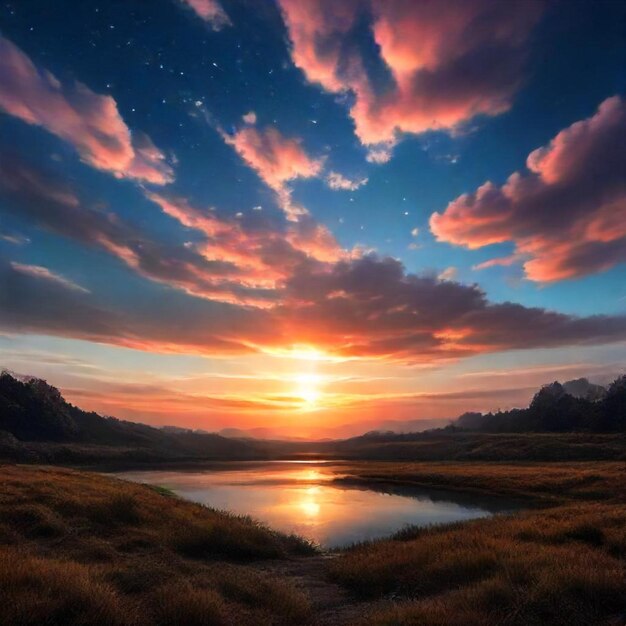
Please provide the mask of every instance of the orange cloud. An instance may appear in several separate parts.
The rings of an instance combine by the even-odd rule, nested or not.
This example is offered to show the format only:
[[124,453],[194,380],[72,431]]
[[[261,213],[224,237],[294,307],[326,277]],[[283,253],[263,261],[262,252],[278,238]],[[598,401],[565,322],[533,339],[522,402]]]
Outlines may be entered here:
[[[372,0],[371,4],[354,0],[335,2],[327,0],[279,0],[292,45],[292,59],[310,81],[333,93],[351,92],[355,99],[350,111],[357,136],[369,149],[368,161],[386,162],[401,133],[420,133],[435,129],[454,129],[477,115],[496,115],[508,109],[521,81],[526,39],[541,13],[542,2],[513,0],[506,3],[496,3],[485,0],[450,0],[438,2],[417,2],[410,0]],[[372,36],[380,52],[380,60],[388,71],[389,79],[384,87],[375,86],[369,75],[366,62],[356,40],[355,31],[362,20],[370,18]]]
[[515,243],[515,254],[506,258],[490,260],[476,267],[481,269],[495,265],[508,265],[523,258],[526,276],[534,281],[548,282],[577,277],[607,269],[626,260],[626,180],[623,174],[626,151],[623,138],[626,133],[626,104],[617,96],[604,101],[592,117],[575,123],[563,130],[547,145],[532,152],[527,159],[527,173],[513,173],[504,185],[499,187],[488,181],[473,193],[463,195],[451,202],[443,213],[434,213],[430,221],[431,229],[439,240],[476,249],[490,244],[511,241]]
[[155,352],[193,353],[214,356],[257,352],[288,353],[289,347],[310,346],[312,353],[339,359],[383,359],[414,363],[440,363],[480,354],[518,349],[606,343],[626,340],[626,316],[578,317],[511,303],[491,303],[476,285],[465,285],[452,281],[441,281],[433,277],[407,274],[399,261],[369,256],[335,263],[298,266],[277,293],[277,299],[266,309],[237,306],[173,294],[160,302],[160,307],[141,311],[131,303],[121,302],[115,307],[104,307],[93,294],[83,293],[35,273],[18,272],[10,265],[0,267],[0,287],[13,297],[1,302],[1,328],[10,332],[33,332],[79,338]]
[[162,153],[153,143],[148,136],[140,133],[132,134],[120,115],[113,97],[96,94],[83,84],[63,85],[51,72],[36,67],[27,55],[6,38],[0,36],[0,109],[29,124],[40,126],[73,146],[84,162],[98,169],[110,172],[118,177],[132,178],[160,185],[173,181],[173,172]]
[[[74,191],[57,179],[29,167],[9,155],[5,155],[0,164],[0,196],[9,200],[2,208],[22,219],[28,219],[37,225],[88,246],[103,249],[146,278],[201,297],[240,303],[253,303],[260,307],[274,297],[274,291],[257,281],[246,280],[244,269],[228,259],[208,258],[192,247],[157,241],[145,235],[137,227],[102,207],[92,208]],[[228,232],[228,223],[223,223],[220,227]]]
[[57,178],[22,163],[18,157],[5,154],[0,165],[0,196],[9,200],[1,209],[30,220],[39,226],[88,245],[106,250],[142,276],[200,297],[249,306],[268,307],[275,300],[284,282],[300,264],[333,262],[346,255],[328,229],[306,214],[294,223],[281,215],[255,211],[235,216],[224,215],[211,208],[198,209],[183,198],[145,190],[146,197],[159,206],[164,213],[186,228],[195,231],[196,241],[182,245],[158,241],[148,237],[135,226],[101,207],[92,208],[82,195]]
[[221,133],[226,143],[232,146],[246,164],[250,166],[268,186],[276,192],[280,204],[289,218],[293,220],[307,213],[306,209],[293,203],[288,183],[300,178],[311,178],[320,174],[324,160],[310,157],[302,146],[300,140],[283,136],[277,129],[270,127],[261,130],[251,125],[245,125],[233,134]]
[[187,227],[195,229],[205,235],[207,240],[196,247],[209,260],[230,262],[240,267],[249,278],[255,277],[275,287],[277,282],[288,277],[296,266],[308,260],[323,262],[335,261],[346,255],[330,231],[307,215],[300,216],[298,221],[275,221],[255,213],[235,218],[219,216],[214,211],[200,210],[193,207],[183,198],[174,198],[151,192],[148,197],[161,207],[163,211]]

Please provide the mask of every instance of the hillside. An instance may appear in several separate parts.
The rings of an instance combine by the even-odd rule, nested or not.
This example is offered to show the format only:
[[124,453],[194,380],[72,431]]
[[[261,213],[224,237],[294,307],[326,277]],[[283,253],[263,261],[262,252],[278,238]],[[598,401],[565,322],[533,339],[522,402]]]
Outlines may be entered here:
[[316,442],[264,440],[231,437],[176,428],[160,429],[84,411],[66,402],[59,391],[45,382],[34,378],[21,380],[4,371],[0,376],[0,458],[17,461],[96,465],[234,460],[261,460],[275,458],[307,458],[313,455],[319,458],[432,460],[559,460],[626,459],[626,377],[618,378],[607,390],[580,380],[547,385],[538,392],[528,408],[495,413],[467,413],[445,428],[413,433],[374,432],[342,440]]
[[461,416],[454,422],[452,427],[468,431],[513,433],[518,432],[582,432],[611,433],[626,432],[626,376],[620,376],[607,389],[590,383],[585,378],[563,383],[555,382],[541,388],[534,397],[528,409],[515,409],[508,411],[484,414],[478,413],[467,413]]
[[[162,430],[142,424],[101,416],[96,413],[84,411],[66,402],[59,391],[42,380],[34,378],[20,380],[5,371],[0,375],[0,452],[4,452],[4,456],[20,455],[25,447],[22,442],[33,444],[26,447],[34,457],[40,452],[73,454],[96,460],[105,453],[120,458],[133,455],[137,460],[170,459],[197,457],[205,459],[241,459],[258,458],[263,454],[251,443],[215,435],[182,430]],[[102,451],[101,447],[115,449]],[[46,446],[37,445],[46,442]]]

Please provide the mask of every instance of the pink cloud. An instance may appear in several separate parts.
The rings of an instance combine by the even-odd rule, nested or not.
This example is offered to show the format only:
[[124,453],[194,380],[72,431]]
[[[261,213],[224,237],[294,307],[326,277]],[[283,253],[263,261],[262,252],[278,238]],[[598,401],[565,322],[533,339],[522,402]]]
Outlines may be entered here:
[[327,228],[305,214],[297,221],[289,221],[281,214],[252,211],[234,216],[221,213],[210,207],[197,208],[185,198],[144,190],[146,197],[181,226],[193,232],[193,241],[177,244],[157,240],[145,234],[136,226],[101,205],[92,207],[81,192],[58,178],[24,163],[17,157],[4,154],[0,160],[0,201],[0,210],[22,219],[27,219],[40,227],[92,247],[103,249],[142,276],[199,297],[249,306],[268,307],[276,300],[285,280],[302,264],[331,263],[347,255]]
[[358,178],[349,178],[335,171],[330,171],[327,176],[326,180],[327,184],[331,189],[338,190],[356,191],[361,187],[367,184],[368,180],[368,177]]
[[220,4],[217,0],[182,0],[202,19],[210,25],[214,31],[219,31],[224,27],[233,24],[230,19]]
[[205,235],[206,239],[195,247],[206,259],[230,262],[240,267],[243,273],[242,279],[261,281],[264,286],[276,288],[279,283],[290,275],[296,265],[309,261],[320,262],[333,262],[346,255],[331,232],[308,215],[302,216],[296,221],[273,222],[256,214],[237,218],[218,216],[215,212],[193,208],[187,200],[153,193],[147,196],[166,213],[184,226],[195,229]]
[[[368,160],[380,163],[389,160],[392,148],[402,133],[420,133],[435,129],[453,130],[477,115],[497,115],[508,109],[522,79],[526,39],[541,13],[542,2],[533,0],[496,3],[485,0],[449,0],[438,2],[416,2],[412,0],[372,0],[371,4],[354,0],[348,2],[279,0],[291,42],[292,59],[310,81],[333,93],[351,92],[355,99],[350,111],[357,136],[369,149]],[[359,20],[371,15],[371,33],[380,53],[380,59],[389,72],[389,84],[384,88],[377,88],[370,79],[362,53],[355,40],[354,31]]]
[[317,159],[309,156],[299,139],[286,137],[273,127],[260,129],[248,124],[231,135],[221,132],[224,141],[232,146],[246,164],[256,171],[260,178],[272,189],[276,192],[280,204],[290,218],[294,220],[307,213],[306,209],[297,205],[293,202],[288,184],[297,179],[314,177],[320,174],[323,166],[323,159]]
[[0,36],[0,109],[29,124],[42,127],[74,147],[84,162],[98,169],[107,171],[119,177],[133,178],[161,185],[172,181],[173,173],[163,154],[146,135],[139,133],[133,135],[119,114],[115,100],[110,96],[96,94],[83,84],[64,85],[51,72],[36,67],[27,55],[11,42]]
[[[103,249],[145,278],[203,298],[262,306],[275,297],[274,289],[267,286],[266,277],[259,274],[256,278],[245,272],[246,268],[227,259],[206,257],[196,248],[156,240],[146,235],[134,225],[101,206],[93,208],[79,194],[57,179],[24,165],[16,159],[5,156],[0,161],[0,198],[9,200],[0,204],[2,210],[29,221],[42,228],[94,248]],[[227,223],[220,227],[227,230]]]
[[626,260],[626,179],[623,173],[626,151],[623,138],[626,134],[626,104],[617,96],[604,101],[592,117],[575,123],[558,133],[549,144],[532,152],[527,159],[527,172],[515,172],[501,188],[488,181],[473,193],[463,195],[451,202],[443,213],[433,213],[430,222],[432,231],[439,240],[473,249],[496,243],[511,241],[515,243],[515,255],[504,259],[497,259],[481,264],[480,268],[508,264],[523,258],[526,275],[533,281],[547,282],[577,277],[607,269]]
[[491,304],[477,285],[461,285],[449,271],[445,279],[408,274],[398,261],[369,254],[344,252],[326,229],[307,215],[295,222],[265,212],[251,211],[238,218],[221,215],[217,210],[197,208],[184,199],[152,193],[148,197],[181,226],[195,231],[194,243],[187,245],[169,244],[152,239],[134,225],[101,207],[91,208],[76,191],[7,157],[0,161],[0,192],[9,202],[0,202],[0,209],[89,247],[107,251],[141,276],[176,290],[151,312],[113,311],[99,301],[98,296],[71,286],[67,279],[43,267],[7,263],[0,275],[0,291],[13,294],[0,308],[3,328],[81,338],[152,351],[221,354],[284,350],[292,346],[309,345],[338,358],[377,358],[422,363],[445,361],[502,350],[617,341],[626,337],[626,320],[622,317],[575,317],[509,303]]
[[10,265],[0,264],[0,287],[13,295],[0,304],[0,329],[11,332],[33,332],[79,338],[157,352],[193,353],[207,355],[285,351],[294,346],[311,346],[332,357],[394,360],[417,364],[445,362],[482,354],[509,350],[618,342],[626,339],[626,316],[577,317],[511,303],[491,303],[477,286],[407,274],[398,261],[368,256],[325,265],[297,266],[281,290],[280,299],[270,307],[258,308],[213,302],[202,299],[163,298],[159,307],[139,312],[123,303],[104,308],[95,295],[71,289],[36,272],[20,272]]

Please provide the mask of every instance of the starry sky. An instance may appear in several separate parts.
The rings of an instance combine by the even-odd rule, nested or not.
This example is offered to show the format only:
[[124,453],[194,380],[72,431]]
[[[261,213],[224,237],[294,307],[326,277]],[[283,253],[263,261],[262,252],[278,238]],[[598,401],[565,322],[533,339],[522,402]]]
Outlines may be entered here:
[[575,0],[222,0],[16,0],[0,3],[0,365],[16,372],[44,377],[78,406],[131,420],[213,430],[236,427],[267,436],[321,437],[353,435],[391,420],[443,420],[467,411],[525,406],[539,384],[582,376],[605,384],[624,371],[626,360],[626,5],[620,2]]

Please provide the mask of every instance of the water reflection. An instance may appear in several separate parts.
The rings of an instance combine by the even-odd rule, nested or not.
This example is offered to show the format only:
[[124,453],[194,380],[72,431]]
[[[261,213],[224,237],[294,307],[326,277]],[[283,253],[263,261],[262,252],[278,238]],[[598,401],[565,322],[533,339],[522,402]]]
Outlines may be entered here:
[[452,522],[487,516],[499,510],[511,510],[513,506],[497,501],[479,501],[475,497],[397,487],[358,487],[330,481],[341,476],[340,466],[283,462],[227,465],[207,471],[138,471],[117,473],[120,478],[167,487],[182,497],[216,508],[254,517],[279,530],[298,533],[327,548],[344,546],[354,542],[386,536],[408,525],[427,525]]

